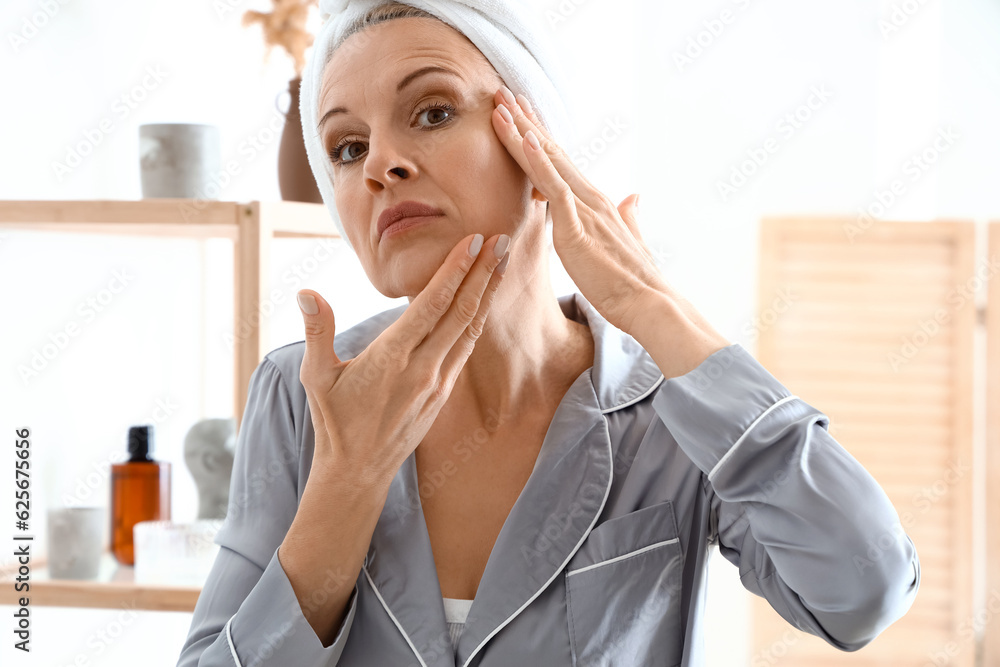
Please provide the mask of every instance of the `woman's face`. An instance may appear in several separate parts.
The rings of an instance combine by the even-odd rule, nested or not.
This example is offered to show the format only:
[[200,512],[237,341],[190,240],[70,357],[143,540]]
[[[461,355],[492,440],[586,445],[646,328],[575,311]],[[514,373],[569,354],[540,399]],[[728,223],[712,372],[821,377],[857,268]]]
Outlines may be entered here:
[[[544,199],[496,135],[491,121],[495,94],[503,82],[490,63],[466,37],[435,19],[412,17],[388,21],[351,36],[337,49],[325,68],[319,98],[320,137],[334,176],[337,210],[351,243],[373,285],[388,298],[414,297],[422,290],[456,244],[471,233],[482,233],[486,239],[503,232],[515,239],[528,223],[544,227]],[[416,201],[440,209],[444,215],[380,239],[377,225],[380,212],[404,201]],[[411,77],[416,71],[438,66],[454,73],[434,71]],[[326,115],[339,107],[346,110]]]

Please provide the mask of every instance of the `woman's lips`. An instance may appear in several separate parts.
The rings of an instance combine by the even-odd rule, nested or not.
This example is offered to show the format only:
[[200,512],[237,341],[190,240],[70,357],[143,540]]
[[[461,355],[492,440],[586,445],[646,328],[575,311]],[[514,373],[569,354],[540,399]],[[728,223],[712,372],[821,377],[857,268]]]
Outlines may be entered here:
[[442,216],[440,215],[423,215],[421,216],[415,216],[405,217],[398,220],[385,229],[380,239],[383,241],[392,236],[402,233],[409,229]]

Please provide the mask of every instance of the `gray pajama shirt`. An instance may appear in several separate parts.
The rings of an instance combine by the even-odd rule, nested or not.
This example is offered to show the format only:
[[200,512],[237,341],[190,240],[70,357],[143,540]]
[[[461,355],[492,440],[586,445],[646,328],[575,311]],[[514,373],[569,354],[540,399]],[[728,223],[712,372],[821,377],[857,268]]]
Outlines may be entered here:
[[[910,608],[920,582],[918,555],[887,496],[870,474],[828,432],[829,417],[791,393],[738,343],[716,351],[688,374],[666,380],[650,356],[632,337],[612,326],[578,293],[558,297],[564,315],[590,327],[595,343],[594,365],[576,379],[557,408],[531,474],[498,535],[457,647],[451,647],[433,556],[418,494],[414,454],[409,456],[395,475],[358,579],[333,573],[327,586],[353,585],[347,614],[334,642],[325,648],[306,620],[276,552],[295,514],[311,465],[315,438],[305,393],[297,377],[306,344],[302,341],[271,350],[252,375],[235,457],[228,514],[215,539],[220,551],[198,601],[177,666],[412,667],[702,666],[706,564],[713,545],[736,567],[743,586],[762,597],[789,623],[847,652],[863,647]],[[406,309],[408,304],[378,314],[335,336],[335,349],[341,360],[355,357]],[[472,433],[453,447],[455,466],[472,463],[484,434]]]

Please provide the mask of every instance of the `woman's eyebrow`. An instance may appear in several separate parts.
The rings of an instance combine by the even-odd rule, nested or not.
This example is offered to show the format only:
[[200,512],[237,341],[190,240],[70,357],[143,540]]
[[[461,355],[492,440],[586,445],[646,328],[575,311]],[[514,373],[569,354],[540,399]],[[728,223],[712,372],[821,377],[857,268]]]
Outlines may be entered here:
[[[421,76],[433,73],[445,73],[464,81],[463,77],[453,70],[437,65],[431,65],[416,70],[407,75],[397,84],[396,91],[398,93],[415,80]],[[330,117],[340,113],[349,113],[345,107],[337,107],[326,112],[320,120],[316,128],[320,130],[326,120]]]
[[404,88],[417,78],[423,75],[437,72],[449,74],[462,80],[461,75],[450,69],[440,66],[433,65],[424,67],[414,71],[402,79],[398,84],[396,90],[397,93],[401,92]]

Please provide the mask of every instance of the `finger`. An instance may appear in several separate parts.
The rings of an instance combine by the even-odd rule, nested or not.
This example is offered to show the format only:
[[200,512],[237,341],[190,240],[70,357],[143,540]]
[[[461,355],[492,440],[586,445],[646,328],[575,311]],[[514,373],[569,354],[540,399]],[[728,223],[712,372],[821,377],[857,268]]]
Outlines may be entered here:
[[639,195],[633,195],[630,202],[627,197],[618,207],[618,211],[629,230],[638,241],[643,242],[639,228],[637,218],[637,203]]
[[[526,155],[524,136],[528,131],[532,131],[549,160],[550,169],[554,170],[560,179],[578,199],[595,211],[607,205],[607,201],[602,192],[589,181],[576,166],[568,154],[558,144],[542,123],[535,112],[526,112],[522,106],[523,102],[531,106],[523,95],[516,96],[513,104],[499,92],[496,97],[500,103],[494,113],[501,126],[501,138],[524,168],[526,162],[534,169]],[[513,123],[507,123],[499,107],[507,108],[513,119]],[[525,156],[524,160],[519,158]]]
[[300,381],[314,387],[329,386],[335,376],[335,370],[341,363],[334,350],[335,326],[335,318],[331,306],[316,291],[304,289],[297,292],[297,299],[304,319],[305,339],[305,351],[300,369]]
[[333,348],[333,342],[335,335],[335,320],[332,309],[324,299],[312,290],[300,290],[297,295],[297,300],[304,319],[305,335],[305,351],[300,367],[299,379],[305,390],[311,419],[318,448],[325,447],[327,440],[327,432],[324,415],[316,392],[327,392],[334,382],[335,366],[341,363]]
[[641,234],[638,221],[637,210],[637,205],[639,198],[639,194],[635,194],[625,199],[618,207],[619,213],[626,226],[636,241],[638,246],[642,251],[649,262],[653,265],[659,267],[659,262],[645,242]]
[[449,354],[462,340],[467,344],[473,343],[481,333],[481,326],[483,322],[479,322],[479,329],[469,332],[471,327],[480,313],[483,297],[494,274],[494,269],[502,262],[505,255],[509,256],[511,243],[509,238],[502,240],[507,235],[499,235],[490,239],[477,259],[476,265],[462,284],[449,311],[442,319],[441,326],[437,327],[425,340],[421,347],[435,367],[441,368]]
[[474,234],[466,237],[453,248],[425,287],[403,312],[397,321],[402,324],[393,327],[394,340],[389,343],[400,348],[409,357],[413,352],[438,324],[451,306],[457,291],[476,261],[477,256],[482,253],[477,250],[475,255],[470,254],[470,245],[482,234]]
[[[502,142],[527,175],[534,186],[553,206],[553,220],[574,221],[585,206],[599,210],[601,206],[600,198],[583,194],[588,185],[579,183],[576,189],[564,178],[551,162],[543,149],[536,149],[533,145],[528,143],[530,137],[534,136],[532,130],[528,130],[525,136],[521,135],[517,126],[506,119],[510,109],[502,103],[493,114],[496,131]],[[563,209],[562,216],[558,209]]]
[[[448,352],[440,367],[440,374],[450,386],[454,385],[455,380],[467,361],[483,331],[503,275],[495,268],[491,275],[485,291],[481,298],[478,311],[472,322],[468,325],[459,339]],[[508,250],[507,259],[500,262],[509,262],[510,254]]]

